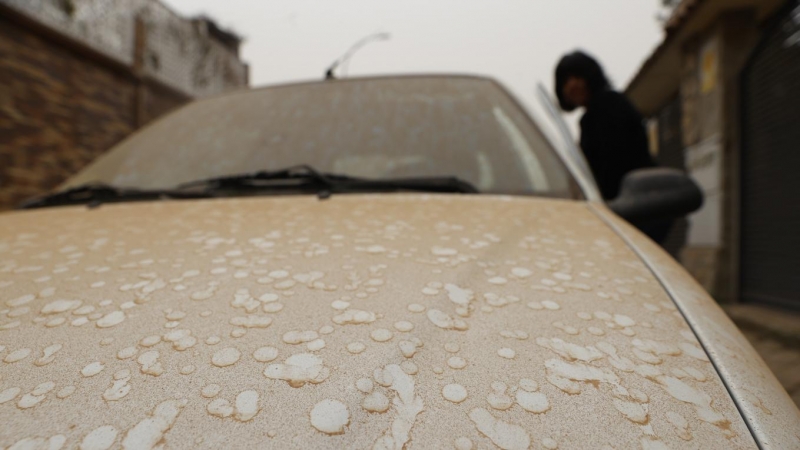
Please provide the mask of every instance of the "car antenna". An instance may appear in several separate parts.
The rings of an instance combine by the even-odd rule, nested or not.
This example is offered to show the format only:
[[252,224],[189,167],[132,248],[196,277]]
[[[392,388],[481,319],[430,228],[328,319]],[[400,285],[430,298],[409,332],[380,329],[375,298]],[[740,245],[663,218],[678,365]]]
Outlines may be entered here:
[[367,44],[374,41],[388,41],[391,37],[390,33],[380,32],[375,32],[361,39],[354,44],[339,58],[331,64],[325,73],[325,80],[331,80],[336,79],[334,71],[341,65],[346,65],[354,54],[361,48]]

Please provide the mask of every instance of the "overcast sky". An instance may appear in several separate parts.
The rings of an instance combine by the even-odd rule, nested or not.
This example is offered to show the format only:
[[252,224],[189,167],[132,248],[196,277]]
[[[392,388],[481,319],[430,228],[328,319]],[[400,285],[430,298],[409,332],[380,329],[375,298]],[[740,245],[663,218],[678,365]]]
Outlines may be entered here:
[[360,38],[378,31],[391,33],[391,41],[368,44],[352,58],[348,75],[449,72],[488,75],[500,80],[534,113],[541,112],[534,89],[539,80],[551,91],[554,67],[561,54],[580,47],[599,58],[616,87],[622,89],[662,38],[662,30],[656,19],[660,0],[161,0],[183,15],[205,14],[245,38],[240,57],[251,65],[251,85],[256,86],[292,81],[322,78],[326,67]]

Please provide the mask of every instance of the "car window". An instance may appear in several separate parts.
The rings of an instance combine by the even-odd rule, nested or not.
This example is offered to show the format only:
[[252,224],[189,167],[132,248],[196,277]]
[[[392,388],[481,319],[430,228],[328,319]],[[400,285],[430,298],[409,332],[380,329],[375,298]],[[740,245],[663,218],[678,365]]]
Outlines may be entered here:
[[462,77],[396,77],[323,82],[273,87],[236,93],[195,102],[155,123],[129,138],[68,182],[67,187],[96,181],[123,187],[163,189],[194,180],[264,170],[274,170],[307,163],[320,171],[360,177],[381,178],[455,176],[473,184],[483,192],[511,194],[532,194],[571,198],[576,196],[573,181],[547,140],[514,101],[495,83],[486,79]]

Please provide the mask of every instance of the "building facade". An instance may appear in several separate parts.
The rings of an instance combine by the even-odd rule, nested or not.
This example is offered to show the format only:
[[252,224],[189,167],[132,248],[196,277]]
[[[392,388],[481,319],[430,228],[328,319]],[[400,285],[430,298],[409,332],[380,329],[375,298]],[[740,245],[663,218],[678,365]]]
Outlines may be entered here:
[[0,210],[13,207],[24,199],[47,192],[135,130],[168,111],[192,99],[248,86],[248,66],[239,59],[240,38],[223,30],[207,18],[185,18],[177,15],[157,0],[0,0],[0,171]]
[[800,218],[800,178],[796,174],[800,164],[800,0],[683,0],[667,22],[665,39],[644,64],[625,91],[634,103],[649,120],[657,159],[664,165],[685,169],[701,186],[705,194],[705,204],[699,212],[689,217],[685,229],[679,231],[679,258],[691,273],[721,302],[750,302],[800,309]]

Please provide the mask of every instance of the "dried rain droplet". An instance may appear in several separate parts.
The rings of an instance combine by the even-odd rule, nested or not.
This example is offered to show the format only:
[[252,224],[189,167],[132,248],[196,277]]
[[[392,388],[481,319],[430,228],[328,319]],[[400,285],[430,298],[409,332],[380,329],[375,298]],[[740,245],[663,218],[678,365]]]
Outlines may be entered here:
[[544,394],[537,392],[530,392],[519,389],[516,394],[516,401],[524,410],[534,413],[544,413],[550,409],[550,405],[548,399]]
[[333,317],[332,321],[338,325],[355,324],[365,324],[374,322],[377,318],[375,314],[371,312],[354,309],[348,309],[342,313]]
[[218,395],[221,389],[220,385],[214,384],[210,384],[205,386],[204,386],[201,391],[201,395],[204,397],[208,398],[212,398]]
[[514,358],[516,354],[514,350],[509,348],[502,348],[497,351],[498,355],[504,358],[508,359],[512,359]]
[[414,329],[414,325],[410,322],[406,321],[399,321],[394,323],[394,328],[401,332],[409,332],[413,330]]
[[247,390],[238,394],[235,400],[235,413],[234,418],[242,422],[246,422],[252,419],[258,413],[260,409],[258,405],[259,401],[259,395],[257,391],[253,390]]
[[10,353],[5,357],[3,361],[7,363],[15,363],[24,359],[28,357],[31,353],[31,349],[27,348],[23,348],[14,351]]
[[68,397],[74,393],[77,387],[73,386],[65,386],[57,392],[56,396],[60,399],[63,399]]
[[467,363],[465,359],[460,357],[454,356],[450,357],[447,361],[448,366],[454,369],[460,370],[466,367]]
[[124,312],[120,310],[118,310],[107,314],[101,318],[95,323],[98,328],[107,328],[112,327],[119,324],[125,320],[126,316]]
[[268,346],[264,346],[266,347],[261,347],[254,351],[253,357],[256,361],[263,362],[268,362],[272,361],[277,358],[278,354],[278,349],[274,347]]
[[245,328],[266,328],[270,326],[272,322],[272,318],[264,316],[248,315],[246,316],[234,317],[230,319],[229,323],[232,325]]
[[436,326],[443,329],[453,329],[461,331],[468,329],[467,323],[460,319],[456,319],[441,311],[436,309],[429,309],[427,315],[428,319]]
[[327,399],[316,404],[310,412],[310,417],[311,425],[320,432],[331,435],[340,434],[344,432],[344,427],[349,424],[349,410],[343,403],[337,400]]
[[105,368],[105,365],[100,362],[93,362],[86,366],[81,370],[81,374],[85,377],[91,377],[98,374],[100,372]]
[[365,344],[364,344],[360,342],[353,342],[346,345],[347,351],[353,354],[358,354],[363,352],[366,348]]
[[505,450],[524,450],[530,448],[530,436],[522,427],[497,419],[484,408],[475,408],[469,412],[469,417],[479,432],[488,438],[497,446]]
[[95,429],[85,436],[79,445],[80,450],[106,450],[112,447],[117,437],[118,433],[117,429],[110,425],[106,425]]
[[163,374],[164,370],[162,366],[158,360],[160,356],[159,351],[149,351],[140,355],[137,361],[141,366],[140,369],[142,373],[149,375],[155,376],[159,376]]
[[524,378],[519,381],[519,387],[524,390],[530,392],[534,392],[538,390],[538,384],[535,380]]
[[374,388],[373,381],[368,378],[361,378],[356,381],[356,388],[363,393],[368,394],[372,392]]
[[271,364],[266,367],[264,374],[267,378],[287,381],[291,387],[300,387],[309,382],[315,384],[323,382],[328,377],[330,373],[329,369],[325,367],[322,359],[314,354],[308,353],[300,353],[288,357],[283,364]]
[[558,310],[560,309],[560,305],[559,305],[555,302],[549,300],[541,301],[541,305],[545,308],[549,310]]
[[122,359],[122,360],[131,358],[137,354],[138,350],[134,347],[127,347],[118,351],[117,356],[118,359]]
[[142,420],[129,430],[123,439],[122,443],[122,447],[126,449],[138,448],[147,449],[153,449],[162,440],[165,433],[171,428],[187,402],[186,400],[167,400],[157,405],[154,409],[152,413]]
[[82,300],[57,300],[46,304],[42,309],[40,313],[44,315],[61,313],[75,309],[82,305]]
[[494,409],[503,411],[508,409],[513,406],[513,399],[504,393],[506,389],[504,386],[503,389],[498,389],[493,392],[488,394],[486,399],[488,404]]
[[411,303],[413,304],[409,304],[407,308],[410,312],[415,313],[420,313],[425,311],[426,307],[420,304],[416,303]]
[[218,367],[226,367],[234,364],[240,360],[241,354],[239,350],[235,348],[231,347],[227,347],[216,352],[212,357],[212,364]]
[[143,338],[139,341],[139,345],[145,347],[151,347],[161,342],[162,338],[160,335],[150,335],[152,336],[147,336]]
[[43,356],[33,363],[37,366],[43,366],[48,364],[52,362],[55,358],[56,353],[62,348],[62,344],[53,344],[43,349]]
[[460,349],[459,345],[455,343],[449,342],[444,345],[445,352],[446,351],[450,353],[457,353]]
[[555,450],[559,447],[558,446],[557,442],[551,438],[546,438],[542,440],[542,445],[545,449],[550,450]]
[[459,437],[461,438],[457,438],[454,442],[454,446],[455,450],[471,450],[473,449],[473,445],[472,441],[468,438],[464,437]]
[[393,334],[390,330],[382,328],[373,330],[370,334],[370,337],[377,342],[385,342],[392,339]]
[[2,404],[12,400],[17,397],[21,391],[21,389],[17,387],[11,387],[13,388],[8,388],[0,392],[0,404]]
[[389,400],[383,393],[377,392],[373,392],[364,398],[362,402],[362,408],[369,412],[376,412],[381,413],[386,412],[389,408],[390,404]]
[[461,385],[457,384],[449,384],[443,387],[442,392],[443,397],[447,400],[454,403],[459,403],[463,401],[467,398],[467,392],[465,388]]

